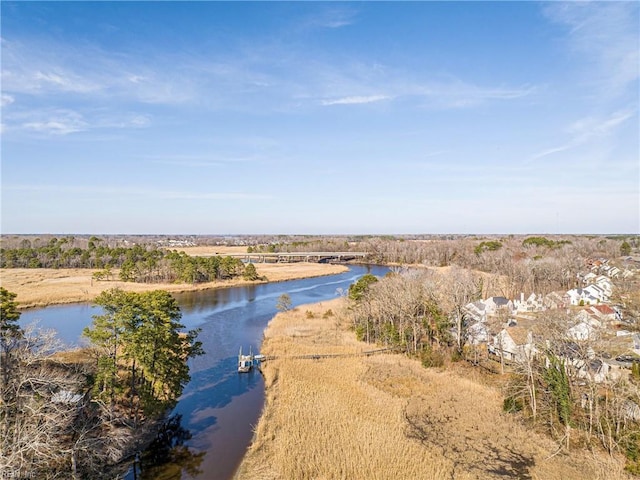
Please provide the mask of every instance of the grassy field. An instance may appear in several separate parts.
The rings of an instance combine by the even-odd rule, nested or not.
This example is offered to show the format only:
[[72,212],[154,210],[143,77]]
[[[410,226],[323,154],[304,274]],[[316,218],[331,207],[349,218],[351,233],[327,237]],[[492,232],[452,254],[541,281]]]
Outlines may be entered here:
[[[470,367],[458,366],[448,370],[425,369],[418,362],[396,354],[310,360],[287,358],[295,355],[362,352],[376,347],[356,341],[353,334],[347,330],[343,299],[304,307],[276,316],[267,329],[261,353],[279,356],[263,365],[266,384],[266,405],[256,429],[254,441],[236,475],[236,479],[393,479],[408,478],[431,479],[607,479],[611,480],[627,478],[623,471],[623,460],[605,455],[576,452],[570,455],[556,454],[556,446],[551,440],[524,427],[514,418],[502,412],[502,398],[499,388],[474,378],[479,374]],[[336,315],[325,315],[330,308]]]
[[[195,284],[146,284],[116,281],[92,281],[93,269],[0,269],[0,285],[8,290],[17,294],[17,300],[21,308],[57,304],[92,301],[103,290],[118,287],[124,290],[140,292],[161,289],[173,292],[227,287],[251,283],[241,279]],[[281,281],[340,273],[346,271],[347,267],[339,265],[308,263],[256,264],[258,275],[267,277],[268,281]],[[114,278],[118,278],[118,271],[114,269]]]

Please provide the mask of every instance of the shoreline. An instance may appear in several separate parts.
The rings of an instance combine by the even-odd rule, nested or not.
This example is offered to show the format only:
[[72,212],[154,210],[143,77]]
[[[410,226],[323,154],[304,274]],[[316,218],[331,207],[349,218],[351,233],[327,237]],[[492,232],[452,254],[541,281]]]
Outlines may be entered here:
[[[265,276],[267,280],[248,281],[241,278],[225,281],[217,281],[198,284],[174,284],[156,283],[152,284],[128,282],[117,280],[100,281],[92,280],[92,274],[100,269],[0,269],[0,285],[8,290],[17,294],[18,309],[22,311],[35,308],[42,308],[55,305],[65,305],[79,303],[91,303],[102,291],[112,288],[121,288],[126,291],[142,292],[161,289],[174,293],[230,288],[240,286],[282,282],[292,280],[332,275],[342,273],[348,270],[348,264],[324,264],[300,262],[298,263],[275,263],[255,264],[258,275]],[[116,269],[113,274],[117,276]]]
[[[624,459],[599,452],[589,452],[576,449],[569,455],[557,455],[557,446],[548,436],[534,432],[516,417],[502,412],[502,391],[494,382],[487,381],[478,370],[464,364],[452,364],[444,369],[424,368],[417,360],[393,353],[368,356],[356,355],[377,346],[358,341],[349,327],[346,298],[342,298],[303,306],[277,314],[265,329],[261,353],[272,357],[261,366],[265,382],[265,403],[250,446],[233,478],[283,479],[346,478],[499,479],[501,471],[520,478],[619,480],[629,478],[624,471]],[[318,358],[324,354],[352,354],[341,358]]]

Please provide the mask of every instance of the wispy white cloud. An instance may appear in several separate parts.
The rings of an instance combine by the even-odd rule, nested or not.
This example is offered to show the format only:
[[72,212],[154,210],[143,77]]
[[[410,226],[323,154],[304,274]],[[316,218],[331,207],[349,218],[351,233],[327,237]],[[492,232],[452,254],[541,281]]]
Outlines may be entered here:
[[392,98],[387,95],[371,95],[367,96],[351,96],[328,100],[324,100],[320,103],[325,106],[338,105],[352,105],[365,104],[377,102]]
[[48,135],[65,135],[87,130],[88,124],[79,113],[69,110],[59,110],[52,112],[47,112],[43,115],[39,115],[40,119],[24,122],[21,126],[25,129]]
[[353,24],[358,13],[356,9],[333,5],[327,8],[326,4],[322,4],[323,9],[320,11],[313,14],[301,22],[300,27],[306,29],[316,27],[333,29],[347,26]]
[[640,76],[640,50],[638,46],[638,40],[640,13],[640,6],[639,2],[588,1],[590,2],[549,2],[545,5],[544,12],[554,22],[565,25],[568,29],[568,48],[585,59],[585,64],[590,70],[585,78],[595,82],[600,94],[611,98],[625,93]]
[[551,155],[582,146],[594,140],[612,135],[618,127],[622,125],[630,119],[634,117],[634,112],[627,110],[621,110],[613,113],[606,118],[586,117],[575,122],[567,128],[567,132],[569,139],[563,144],[543,150],[531,156],[529,161],[536,160]]
[[80,132],[103,129],[135,129],[148,127],[151,123],[151,117],[145,114],[121,112],[95,111],[90,110],[84,113],[69,109],[22,109],[5,115],[7,131],[14,131],[31,132],[40,135],[63,136]]
[[483,86],[472,83],[466,82],[457,78],[450,77],[447,82],[426,82],[425,84],[414,87],[414,95],[424,97],[427,102],[427,106],[433,106],[443,108],[463,108],[474,107],[490,101],[506,101],[519,99],[533,95],[538,91],[537,87],[530,85],[524,85],[516,87],[502,87]]

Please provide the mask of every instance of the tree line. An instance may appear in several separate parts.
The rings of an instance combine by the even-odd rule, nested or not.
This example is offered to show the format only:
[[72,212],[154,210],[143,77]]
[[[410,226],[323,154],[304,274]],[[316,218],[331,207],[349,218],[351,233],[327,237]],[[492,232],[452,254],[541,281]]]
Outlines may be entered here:
[[169,293],[162,291],[135,293],[114,289],[103,292],[95,301],[103,310],[103,314],[94,316],[93,323],[83,334],[92,342],[79,358],[71,359],[60,352],[60,344],[52,331],[42,331],[31,326],[24,329],[18,325],[19,314],[13,293],[0,287],[1,311],[0,330],[0,471],[14,478],[113,478],[110,469],[140,450],[161,424],[167,411],[172,408],[189,378],[188,359],[203,353],[196,330],[184,331],[179,321],[181,314],[176,302]]
[[162,250],[154,246],[139,245],[110,247],[97,237],[91,237],[86,248],[75,246],[72,237],[57,238],[53,237],[44,245],[34,246],[28,241],[23,242],[18,248],[0,248],[0,268],[88,268],[101,269],[93,276],[97,280],[111,280],[114,276],[111,269],[119,269],[118,278],[123,281],[146,283],[198,283],[229,279],[245,274],[245,267],[240,259],[231,257],[192,257],[183,252]]

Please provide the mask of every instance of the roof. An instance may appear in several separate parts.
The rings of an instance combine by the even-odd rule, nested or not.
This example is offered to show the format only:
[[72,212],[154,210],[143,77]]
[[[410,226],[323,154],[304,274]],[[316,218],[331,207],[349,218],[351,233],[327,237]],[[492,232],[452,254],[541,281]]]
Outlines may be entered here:
[[606,315],[611,315],[615,314],[615,312],[612,308],[607,305],[596,305],[591,307],[591,308],[596,310],[600,312],[601,314]]
[[496,296],[498,297],[491,297],[494,303],[498,306],[507,305],[509,302],[509,300],[504,297],[500,296]]
[[513,327],[509,327],[505,329],[509,335],[514,341],[518,345],[525,345],[528,341],[528,336],[529,332],[526,328],[515,326]]

